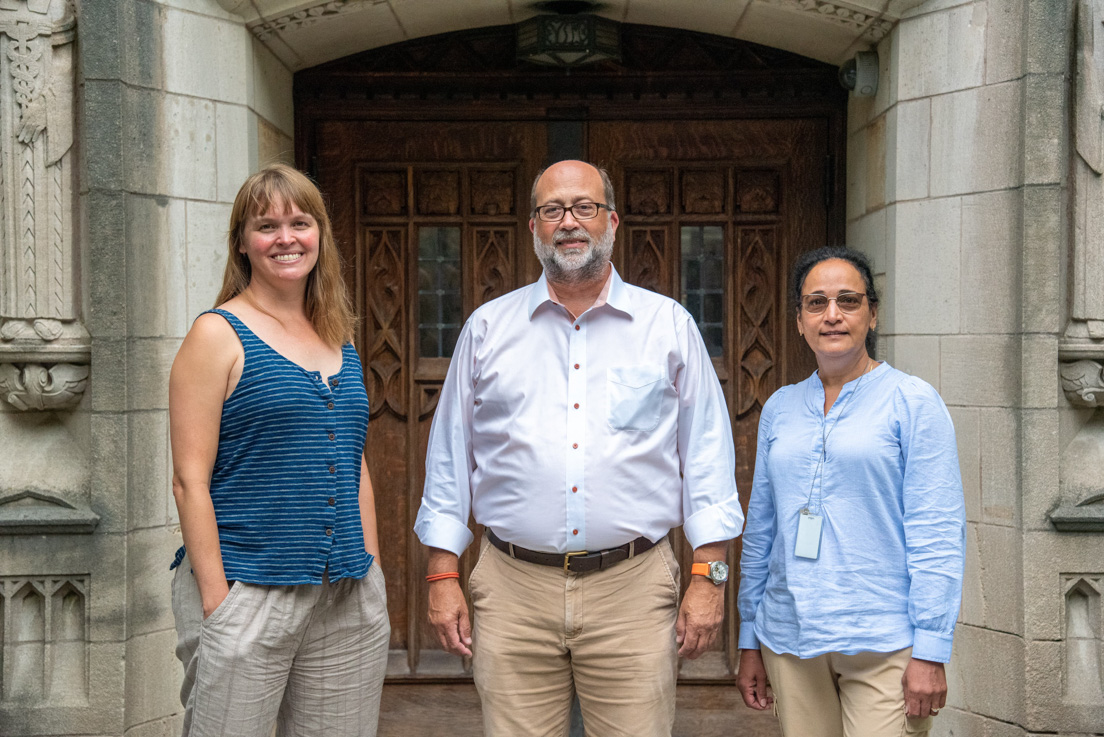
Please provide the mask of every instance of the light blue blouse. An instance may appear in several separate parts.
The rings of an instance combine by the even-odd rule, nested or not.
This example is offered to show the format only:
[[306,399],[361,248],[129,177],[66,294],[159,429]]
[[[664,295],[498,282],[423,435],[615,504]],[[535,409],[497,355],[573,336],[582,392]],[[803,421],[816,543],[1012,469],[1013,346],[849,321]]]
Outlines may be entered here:
[[[949,662],[961,598],[965,541],[964,501],[953,424],[942,399],[928,383],[883,364],[845,385],[826,417],[823,412],[824,390],[817,373],[799,383],[781,388],[768,400],[761,415],[753,486],[743,544],[738,608],[741,616],[740,649],[759,649],[760,643],[773,651],[808,658],[828,653],[890,652],[912,646],[912,657],[940,662]],[[798,558],[794,553],[800,511],[805,507],[824,516],[818,559]]]

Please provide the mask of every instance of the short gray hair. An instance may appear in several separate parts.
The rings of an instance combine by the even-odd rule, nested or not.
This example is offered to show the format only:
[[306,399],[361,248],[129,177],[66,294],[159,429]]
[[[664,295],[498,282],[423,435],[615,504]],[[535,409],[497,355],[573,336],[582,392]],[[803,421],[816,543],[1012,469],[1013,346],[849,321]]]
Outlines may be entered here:
[[[612,212],[616,210],[614,188],[609,174],[606,169],[584,161],[583,163],[591,166],[597,170],[600,176],[603,185],[605,202]],[[535,213],[537,205],[536,198],[536,189],[539,181],[548,167],[544,167],[538,171],[531,188],[531,206],[530,210],[531,214]]]

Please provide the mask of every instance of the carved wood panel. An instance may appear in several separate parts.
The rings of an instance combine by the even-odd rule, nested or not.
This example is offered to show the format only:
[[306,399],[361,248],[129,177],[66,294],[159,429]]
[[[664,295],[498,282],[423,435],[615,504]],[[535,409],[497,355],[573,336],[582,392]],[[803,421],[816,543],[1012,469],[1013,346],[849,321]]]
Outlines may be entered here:
[[774,171],[740,171],[737,176],[737,210],[742,213],[774,213],[778,211],[779,205],[779,193],[780,181],[778,173]]
[[418,204],[418,215],[454,215],[458,213],[461,199],[460,186],[460,172],[453,170],[428,170],[418,172],[416,176],[416,200]]
[[470,215],[512,215],[515,211],[516,191],[515,174],[514,170],[471,170],[470,175]]
[[475,276],[470,290],[474,296],[473,308],[505,294],[514,288],[515,239],[517,228],[474,226],[470,232],[469,241],[474,248],[475,255],[473,272]]
[[630,227],[628,229],[628,251],[626,277],[629,282],[657,292],[666,293],[670,291],[669,278],[669,257],[667,245],[668,233],[666,228],[646,227]]
[[362,216],[404,216],[407,212],[407,172],[403,170],[385,170],[364,169],[360,170],[360,212]]
[[406,417],[406,388],[404,384],[405,369],[406,307],[407,230],[400,228],[369,228],[364,231],[364,247],[367,271],[365,300],[370,344],[363,349],[367,388],[372,418],[378,417],[385,410],[400,418]]
[[766,380],[767,374],[775,365],[775,333],[773,321],[778,308],[784,309],[784,304],[778,305],[778,282],[785,283],[785,275],[779,274],[775,248],[775,228],[738,228],[736,250],[738,255],[737,292],[735,300],[737,307],[737,405],[735,409],[737,417],[742,417],[752,410],[759,411],[775,388],[775,384]]
[[671,210],[671,198],[670,171],[640,170],[634,170],[625,174],[627,208],[625,213],[637,215],[660,215],[669,214]]
[[726,171],[717,169],[701,170],[691,170],[682,171],[682,192],[681,207],[683,212],[689,214],[721,214],[725,211],[726,195]]

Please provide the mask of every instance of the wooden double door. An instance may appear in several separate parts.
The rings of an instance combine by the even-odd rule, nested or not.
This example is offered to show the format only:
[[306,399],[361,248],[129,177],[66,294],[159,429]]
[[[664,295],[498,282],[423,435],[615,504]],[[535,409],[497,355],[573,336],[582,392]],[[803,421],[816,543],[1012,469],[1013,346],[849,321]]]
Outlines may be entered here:
[[[376,498],[393,633],[389,678],[441,681],[467,678],[469,664],[440,651],[426,621],[425,552],[411,531],[421,498],[428,431],[456,338],[466,317],[478,305],[535,280],[540,272],[528,227],[531,184],[538,170],[556,155],[555,122],[537,120],[447,121],[332,119],[315,123],[311,164],[329,202],[361,318],[357,340],[372,408],[367,445]],[[758,418],[763,403],[777,387],[804,377],[813,363],[797,337],[787,299],[786,276],[797,252],[831,242],[832,146],[829,126],[823,118],[595,120],[572,123],[581,149],[574,154],[607,167],[613,179],[621,221],[613,261],[625,280],[680,300],[696,318],[725,391],[736,441],[736,479],[745,509],[751,488]],[[682,665],[682,680],[722,680],[733,674],[736,663],[739,543],[729,554],[733,573],[723,634],[711,653]],[[672,535],[687,579],[691,552],[677,529]],[[476,544],[461,558],[462,573],[471,570]]]

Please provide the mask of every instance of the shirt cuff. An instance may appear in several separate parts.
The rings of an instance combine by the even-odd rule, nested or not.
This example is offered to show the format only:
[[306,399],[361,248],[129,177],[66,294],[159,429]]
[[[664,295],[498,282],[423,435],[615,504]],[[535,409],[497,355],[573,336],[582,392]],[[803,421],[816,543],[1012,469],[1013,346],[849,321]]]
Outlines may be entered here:
[[697,511],[684,521],[683,530],[686,538],[693,549],[709,543],[733,540],[741,534],[744,522],[744,516],[737,497],[734,493],[732,506],[724,502]]
[[467,526],[449,517],[441,515],[435,515],[431,518],[426,520],[419,520],[415,528],[415,532],[424,545],[448,551],[460,556],[473,540],[474,536]]
[[953,634],[948,634],[916,628],[914,632],[914,641],[911,656],[912,658],[942,663],[948,663],[951,658],[953,642]]
[[761,649],[761,643],[754,631],[754,622],[745,622],[741,624],[738,640],[738,649],[757,650]]

